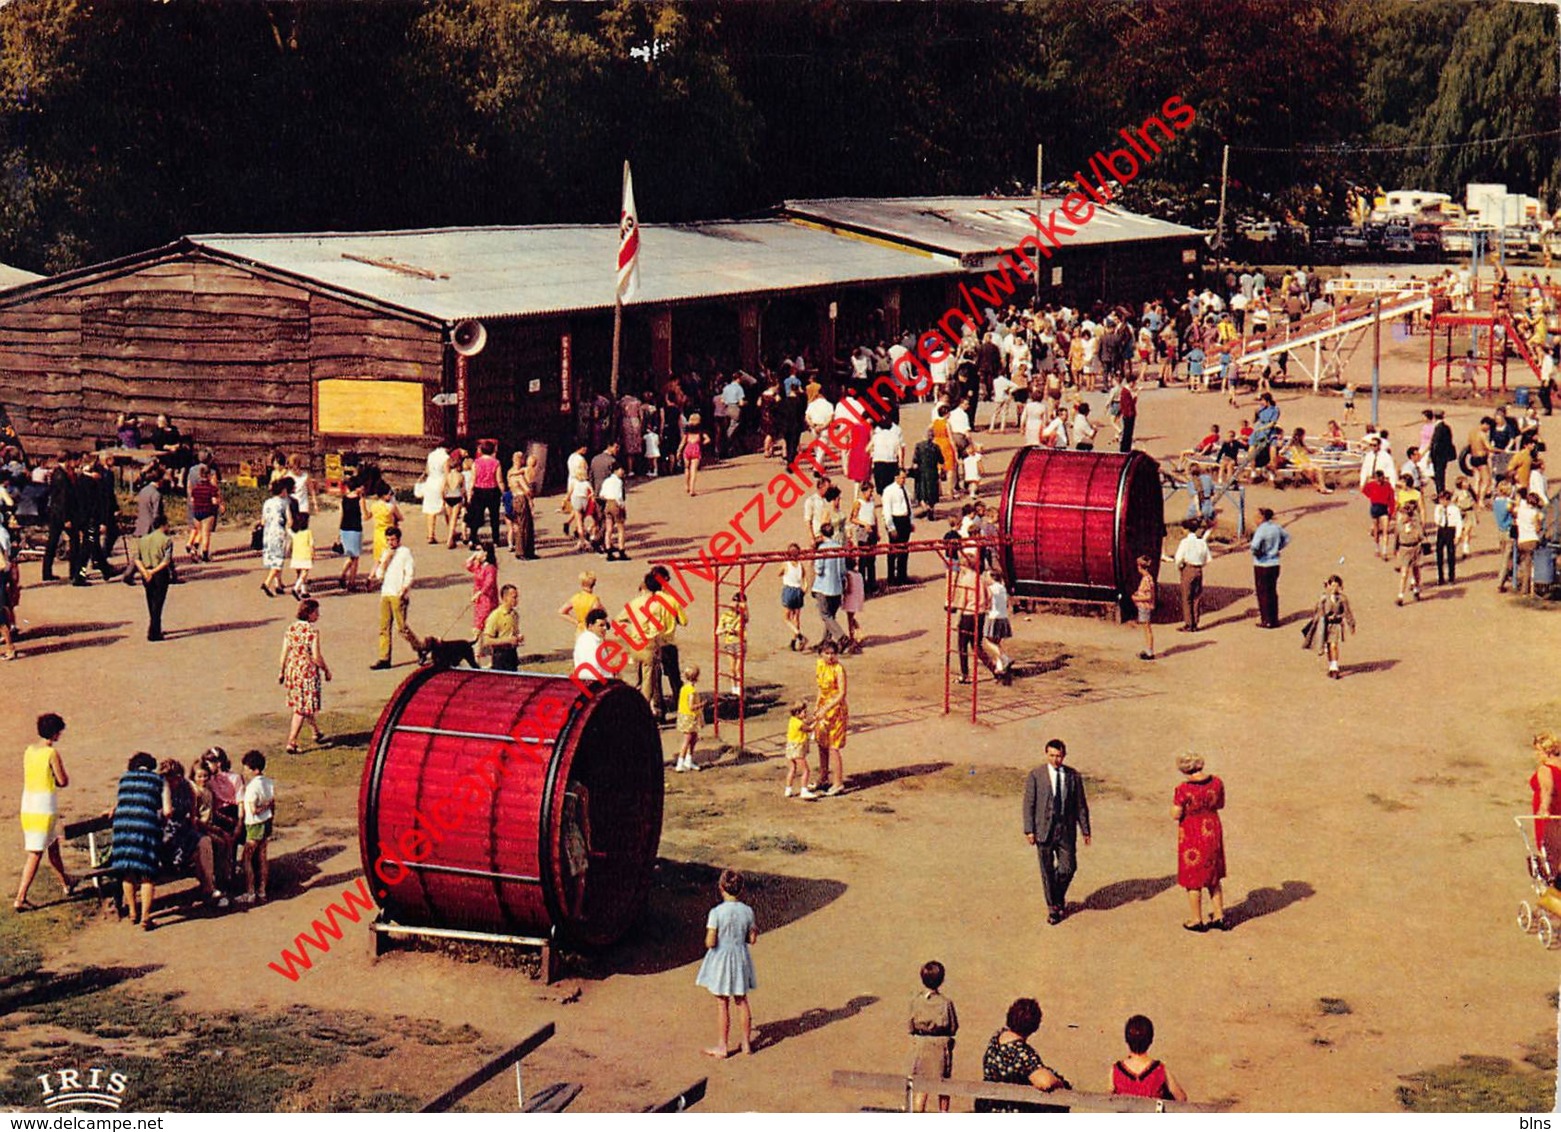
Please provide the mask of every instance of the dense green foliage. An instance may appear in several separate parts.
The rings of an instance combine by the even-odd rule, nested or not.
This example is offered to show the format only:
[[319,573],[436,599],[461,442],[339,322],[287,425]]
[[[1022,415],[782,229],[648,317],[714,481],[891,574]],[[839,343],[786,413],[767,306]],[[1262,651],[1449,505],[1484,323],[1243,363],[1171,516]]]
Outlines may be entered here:
[[[1434,0],[1034,0],[1026,4],[794,2],[548,4],[526,0],[16,0],[0,9],[0,260],[50,272],[160,244],[181,234],[614,220],[621,160],[632,160],[642,218],[651,223],[757,212],[787,197],[1028,191],[1038,142],[1045,142],[1047,181],[1065,179],[1122,126],[1139,122],[1174,94],[1198,107],[1198,122],[1133,189],[1156,210],[1207,221],[1223,144],[1231,145],[1234,204],[1317,219],[1339,209],[1346,185],[1409,185],[1459,193],[1466,180],[1496,180],[1553,197],[1560,183],[1556,13],[1542,6]],[[1507,144],[1467,146],[1466,142],[1527,133],[1547,135]]]

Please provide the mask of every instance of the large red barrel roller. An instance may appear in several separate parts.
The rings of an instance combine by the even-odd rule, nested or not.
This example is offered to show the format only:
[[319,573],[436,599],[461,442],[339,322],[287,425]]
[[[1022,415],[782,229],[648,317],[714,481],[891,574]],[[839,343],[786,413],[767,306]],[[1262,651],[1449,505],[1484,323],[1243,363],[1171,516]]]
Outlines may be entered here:
[[659,843],[663,806],[663,765],[658,729],[642,696],[617,681],[595,685],[587,695],[567,676],[428,668],[410,675],[384,709],[372,739],[360,789],[360,844],[368,882],[387,918],[398,924],[548,938],[555,932],[576,943],[601,946],[619,939],[637,916],[650,886]]
[[1020,449],[1009,466],[1001,499],[999,526],[1008,541],[1004,552],[1011,593],[1024,597],[1127,603],[1138,582],[1136,557],[1147,553],[1158,567],[1165,533],[1163,505],[1157,462],[1143,453],[1088,452],[1031,447]]

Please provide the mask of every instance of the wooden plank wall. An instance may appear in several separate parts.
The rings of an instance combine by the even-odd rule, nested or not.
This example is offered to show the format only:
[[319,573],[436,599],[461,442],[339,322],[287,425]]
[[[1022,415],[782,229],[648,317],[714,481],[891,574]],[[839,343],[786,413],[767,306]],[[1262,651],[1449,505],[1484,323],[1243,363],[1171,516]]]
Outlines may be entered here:
[[73,295],[42,298],[24,305],[0,309],[0,397],[30,454],[36,458],[39,454],[78,447],[81,410],[80,364],[80,300]]
[[[83,283],[72,290],[0,308],[0,394],[30,451],[93,447],[98,439],[112,437],[118,413],[132,409],[146,422],[162,411],[216,452],[219,462],[266,461],[272,449],[309,454],[317,471],[326,451],[357,451],[377,455],[386,469],[405,477],[420,469],[444,418],[427,400],[440,391],[444,350],[438,329],[348,304],[241,268],[194,255]],[[323,378],[419,380],[427,388],[420,436],[398,438],[314,436],[314,383]]]
[[219,462],[253,459],[272,448],[307,451],[310,443],[309,292],[232,267],[194,258],[151,266],[80,288],[82,441],[112,435],[118,412],[134,409],[144,421],[162,411],[218,453]]
[[427,452],[442,439],[445,411],[431,404],[431,398],[442,390],[445,347],[440,331],[431,327],[315,294],[311,299],[312,329],[309,351],[311,381],[342,379],[421,381],[424,386],[423,419],[416,424],[422,434],[416,437],[316,436],[316,451],[355,451],[377,457],[382,470],[396,487],[405,487],[425,469]]

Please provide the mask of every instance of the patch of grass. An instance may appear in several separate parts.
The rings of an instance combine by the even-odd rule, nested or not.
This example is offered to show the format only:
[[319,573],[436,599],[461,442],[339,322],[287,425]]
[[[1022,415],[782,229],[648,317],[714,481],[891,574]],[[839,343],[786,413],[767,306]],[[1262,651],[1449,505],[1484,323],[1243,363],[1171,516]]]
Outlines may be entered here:
[[789,833],[780,835],[760,835],[749,837],[738,847],[744,852],[760,852],[777,850],[783,853],[795,855],[807,852],[809,848],[806,842]]
[[878,802],[874,802],[863,807],[864,812],[879,814],[892,814],[896,812],[893,807]]
[[480,1032],[467,1023],[454,1027],[433,1019],[414,1018],[398,1015],[394,1020],[396,1033],[427,1046],[464,1045],[477,1043],[481,1037]]
[[699,864],[712,864],[723,857],[723,852],[714,846],[707,843],[699,843],[681,850],[680,856],[689,862]]
[[1551,1037],[1533,1040],[1526,1045],[1523,1061],[1537,1069],[1546,1072],[1552,1072],[1556,1070],[1558,1062],[1555,1042]]
[[[276,1111],[292,1109],[291,1096],[306,1110],[315,1107],[306,1094],[318,1073],[354,1056],[381,1059],[409,1041],[429,1046],[477,1043],[480,1034],[469,1026],[451,1027],[432,1019],[387,1019],[357,1011],[321,1012],[299,1005],[271,1014],[190,1014],[172,1005],[179,992],[157,996],[116,988],[22,1007],[30,1022],[46,1022],[99,1038],[141,1037],[156,1046],[154,1055],[129,1055],[94,1044],[70,1041],[36,1041],[13,1057],[17,1066],[0,1083],[0,1107],[37,1105],[36,1066],[104,1064],[126,1074],[130,1084],[125,1101],[134,1108],[181,1111]],[[351,1105],[362,1111],[403,1111],[417,1103],[405,1094],[377,1090],[362,1094],[327,1094],[322,1111],[344,1111],[335,1105]]]
[[361,780],[367,748],[334,745],[324,749],[306,749],[301,756],[283,756],[279,753],[267,761],[279,776],[284,775],[286,786],[302,786],[345,787],[357,785]]
[[1086,774],[1084,778],[1089,795],[1098,799],[1103,798],[1111,798],[1123,801],[1132,801],[1134,796],[1128,788],[1112,779]]
[[1007,766],[990,767],[950,766],[933,775],[917,780],[939,788],[967,791],[985,797],[1022,797],[1028,770]]
[[[95,906],[95,901],[84,898],[61,904],[51,903],[63,896],[53,872],[43,867],[30,892],[30,899],[38,903],[49,902],[48,905],[22,915],[7,913],[0,917],[0,979],[28,974],[41,968],[46,955],[58,950],[73,932],[91,919]],[[68,867],[75,861],[85,861],[84,841],[80,856],[73,855]],[[83,888],[77,891],[85,893],[89,889]]]
[[1438,1066],[1401,1078],[1407,1083],[1396,1088],[1397,1098],[1403,1110],[1414,1112],[1548,1112],[1554,1101],[1554,1080],[1551,1074],[1520,1067],[1506,1058],[1464,1054],[1455,1065]]
[[1396,799],[1384,797],[1375,793],[1369,793],[1364,797],[1370,802],[1386,812],[1392,813],[1408,810],[1412,808],[1409,804]]
[[1334,997],[1320,997],[1318,1001],[1318,1010],[1325,1015],[1351,1015],[1353,1011],[1349,1004],[1343,999]]
[[1414,784],[1439,787],[1456,787],[1462,784],[1462,779],[1448,775],[1428,775],[1417,777],[1411,780]]
[[1484,769],[1488,764],[1483,760],[1465,755],[1447,760],[1447,766],[1456,769]]
[[[937,789],[966,791],[983,797],[1009,799],[1022,798],[1029,769],[1009,766],[956,766],[948,766],[935,774],[903,779],[900,784],[905,788],[916,789],[928,786]],[[1084,778],[1089,796],[1130,801],[1133,796],[1125,787],[1109,778],[1086,774]]]
[[391,1090],[362,1090],[349,1088],[331,1091],[322,1101],[306,1105],[298,1110],[308,1112],[418,1112],[423,1102],[406,1094]]
[[151,1039],[167,1038],[181,1033],[185,1027],[184,1015],[171,1002],[179,997],[179,991],[159,996],[118,988],[110,990],[60,998],[24,1008],[36,1022],[45,1022],[82,1034],[108,1038],[118,1038],[131,1035]]
[[666,796],[665,813],[665,825],[670,828],[693,829],[703,829],[717,823],[740,819],[748,807],[746,800],[739,798],[712,802],[710,793],[703,791],[669,790]]

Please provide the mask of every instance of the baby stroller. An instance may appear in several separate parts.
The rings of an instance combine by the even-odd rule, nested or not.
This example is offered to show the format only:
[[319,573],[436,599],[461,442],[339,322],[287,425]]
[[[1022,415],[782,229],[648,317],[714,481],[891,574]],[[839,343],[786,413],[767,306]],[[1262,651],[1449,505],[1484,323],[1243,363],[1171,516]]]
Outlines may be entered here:
[[13,549],[16,559],[42,557],[43,549],[46,545],[49,520],[47,512],[49,486],[23,482],[8,485],[8,492],[15,505],[14,514],[9,517],[13,528]]
[[1542,947],[1549,949],[1561,938],[1561,891],[1553,886],[1554,876],[1534,835],[1535,823],[1540,820],[1561,820],[1542,816],[1518,815],[1514,819],[1527,851],[1527,865],[1532,887],[1532,898],[1521,901],[1518,909],[1517,924],[1523,932],[1535,932]]

